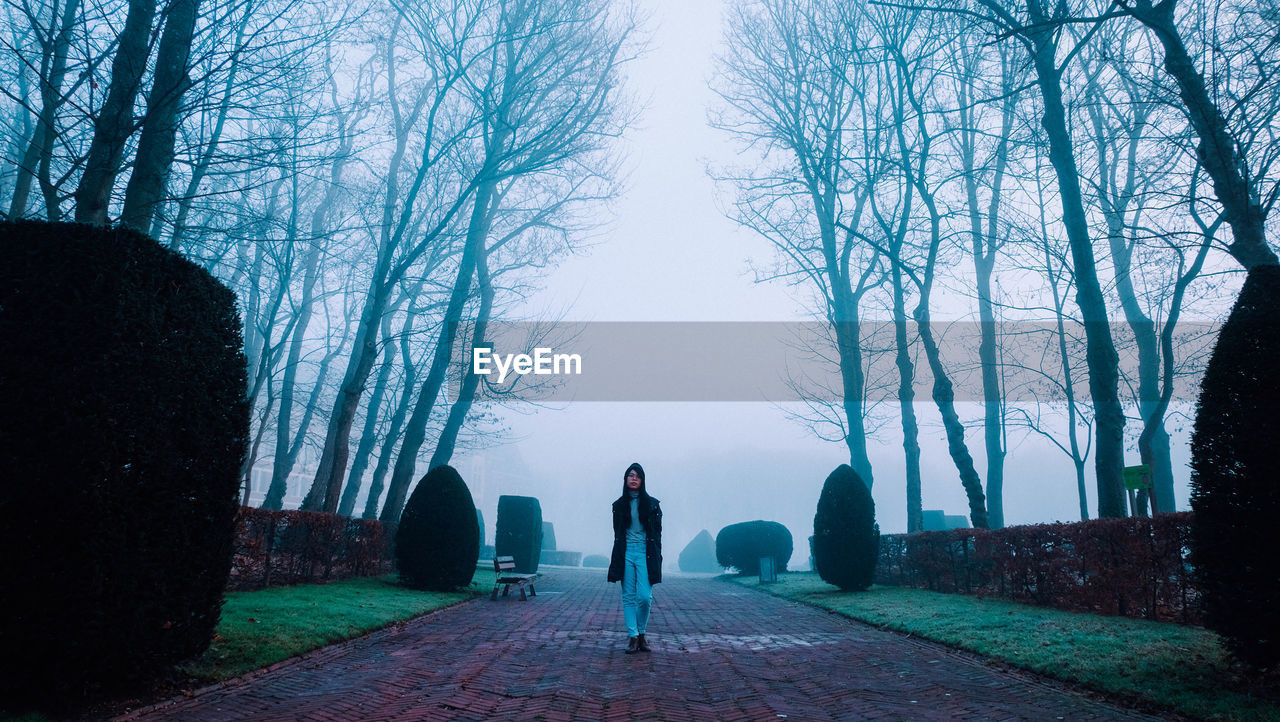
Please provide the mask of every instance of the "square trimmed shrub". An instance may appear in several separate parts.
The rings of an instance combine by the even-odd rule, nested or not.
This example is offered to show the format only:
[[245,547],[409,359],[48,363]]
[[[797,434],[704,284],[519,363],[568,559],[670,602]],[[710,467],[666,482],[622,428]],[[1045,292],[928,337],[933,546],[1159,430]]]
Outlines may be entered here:
[[542,545],[543,524],[540,503],[535,497],[504,495],[499,498],[495,539],[495,555],[500,556],[513,556],[517,573],[537,573]]

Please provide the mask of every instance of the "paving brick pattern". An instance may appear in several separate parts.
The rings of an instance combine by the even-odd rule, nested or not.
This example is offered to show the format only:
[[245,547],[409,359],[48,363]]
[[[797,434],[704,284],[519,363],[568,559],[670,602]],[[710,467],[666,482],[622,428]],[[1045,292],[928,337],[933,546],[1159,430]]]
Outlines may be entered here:
[[1081,695],[1026,673],[1009,672],[946,648],[861,624],[831,613],[714,580],[674,577],[655,587],[655,602],[649,629],[653,654],[625,655],[618,585],[605,584],[603,571],[553,569],[543,576],[531,601],[478,599],[315,653],[299,661],[180,700],[133,712],[123,720],[432,720],[436,719],[659,720],[1102,719],[1155,719]]

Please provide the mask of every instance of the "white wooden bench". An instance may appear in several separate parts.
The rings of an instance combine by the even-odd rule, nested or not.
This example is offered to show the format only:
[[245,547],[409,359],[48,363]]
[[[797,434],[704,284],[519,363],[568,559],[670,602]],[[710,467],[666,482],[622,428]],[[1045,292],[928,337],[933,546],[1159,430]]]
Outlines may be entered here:
[[[513,556],[499,556],[494,558],[494,567],[497,577],[491,596],[491,600],[497,600],[500,586],[503,596],[508,596],[510,587],[515,584],[520,592],[520,601],[527,601],[528,596],[536,596],[536,591],[533,582],[540,576],[536,574],[519,574],[515,572],[515,565]],[[528,587],[528,595],[525,591],[526,586]]]

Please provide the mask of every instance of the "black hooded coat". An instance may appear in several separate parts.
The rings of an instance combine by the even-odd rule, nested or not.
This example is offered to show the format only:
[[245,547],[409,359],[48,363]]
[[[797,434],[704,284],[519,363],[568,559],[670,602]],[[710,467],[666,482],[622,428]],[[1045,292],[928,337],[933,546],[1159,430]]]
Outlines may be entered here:
[[[661,521],[662,515],[659,500],[645,493],[642,486],[637,506],[646,535],[646,564],[650,585],[661,582],[662,553],[661,548]],[[626,492],[612,504],[613,527],[615,536],[607,578],[609,582],[617,582],[623,578],[625,566],[626,540],[626,531],[631,524],[630,497]]]

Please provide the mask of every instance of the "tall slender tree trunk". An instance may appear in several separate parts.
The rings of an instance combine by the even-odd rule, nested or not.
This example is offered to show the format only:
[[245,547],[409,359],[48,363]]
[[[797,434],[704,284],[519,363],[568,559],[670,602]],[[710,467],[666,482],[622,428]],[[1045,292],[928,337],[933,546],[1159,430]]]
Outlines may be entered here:
[[[464,425],[473,403],[480,379],[469,363],[457,396],[453,403],[428,466],[429,470],[449,463],[454,453],[458,436]],[[487,327],[492,311],[494,292],[487,261],[488,253],[483,246],[478,249],[476,265],[476,274],[480,300],[472,335],[472,349],[485,343]]]
[[[314,310],[315,288],[319,275],[322,239],[326,237],[330,217],[340,191],[342,178],[351,145],[351,139],[344,135],[335,158],[331,166],[325,194],[311,215],[310,224],[310,246],[303,262],[304,272],[303,289],[282,382],[281,406],[277,424],[277,443],[270,490],[263,504],[264,508],[279,509],[287,486],[287,480],[292,471],[318,401],[318,392],[327,375],[328,367],[336,353],[327,353],[321,365],[316,385],[294,442],[290,444],[291,418],[296,377],[306,333]],[[220,115],[214,135],[216,141],[226,109],[225,104],[219,111]],[[176,222],[174,230],[175,238],[181,233],[181,224]]]
[[[345,516],[351,516],[361,487],[370,456],[377,443],[377,428],[393,365],[396,347],[392,340],[392,330],[390,315],[384,319],[382,328],[384,351],[377,379],[374,384],[366,410],[365,422],[353,461],[339,505],[338,513]],[[412,321],[412,309],[402,332],[408,334]]]
[[1131,276],[1131,249],[1126,242],[1124,227],[1115,213],[1106,213],[1111,251],[1115,266],[1116,289],[1126,321],[1134,335],[1138,359],[1138,387],[1139,409],[1145,430],[1148,425],[1153,425],[1150,437],[1152,443],[1144,454],[1140,452],[1142,463],[1151,465],[1156,509],[1163,513],[1174,512],[1172,461],[1168,435],[1164,428],[1163,419],[1155,419],[1152,415],[1159,403],[1160,391],[1159,377],[1160,357],[1155,324],[1140,307]]
[[175,141],[182,98],[190,84],[187,71],[198,12],[199,0],[170,0],[166,12],[165,28],[158,47],[156,68],[135,159],[134,168],[126,188],[121,222],[147,233],[165,195],[167,180],[175,154]]
[[970,519],[974,528],[990,528],[988,519],[982,483],[964,439],[964,426],[957,413],[954,400],[954,388],[941,361],[941,354],[929,325],[930,317],[927,306],[917,306],[914,316],[920,331],[921,341],[934,378],[932,397],[941,414],[948,443],[948,451],[958,472],[969,503]]
[[835,336],[842,387],[842,405],[846,422],[845,442],[850,455],[850,466],[870,489],[874,482],[873,470],[867,451],[864,414],[866,385],[862,350],[859,307],[860,295],[852,288],[847,259],[837,251],[837,229],[835,218],[834,188],[827,187],[823,192],[810,192],[818,222],[831,298],[830,321]]
[[[941,415],[948,444],[948,451],[956,468],[970,508],[970,519],[974,528],[990,528],[983,485],[964,437],[965,429],[956,410],[954,388],[944,364],[931,326],[930,301],[934,272],[941,243],[941,217],[931,194],[926,192],[923,182],[917,182],[917,189],[929,212],[930,226],[930,244],[924,271],[924,278],[919,290],[921,296],[913,313],[927,361],[934,378],[931,395]],[[921,178],[928,153],[927,148],[921,155]]]
[[[976,528],[988,528],[989,523],[983,486],[964,438],[964,427],[955,408],[954,388],[945,367],[931,326],[930,299],[941,240],[942,217],[927,181],[927,172],[933,138],[927,126],[923,109],[911,86],[913,76],[902,52],[895,52],[899,86],[894,108],[894,124],[901,162],[909,186],[914,187],[927,211],[929,223],[929,242],[923,269],[923,278],[915,277],[920,295],[913,313],[927,362],[934,377],[931,395],[942,417],[949,453],[956,468],[969,505],[971,523]],[[914,157],[904,131],[905,99],[910,99],[919,133],[919,145]],[[897,247],[901,249],[908,232],[910,197],[908,195],[899,226]],[[903,260],[899,251],[893,262],[901,268]]]
[[384,439],[377,463],[373,472],[362,518],[367,519],[377,519],[386,477],[391,467],[396,449],[401,438],[404,423],[415,395],[417,375],[411,361],[407,342],[404,342],[402,350],[405,372],[404,386],[391,419],[387,434]]
[[[271,483],[262,508],[280,509],[287,484],[295,459],[291,453],[292,416],[297,373],[301,360],[302,350],[313,311],[315,286],[319,275],[320,241],[313,234],[303,260],[303,286],[295,317],[295,322],[289,343],[281,385],[279,410],[277,415],[275,447]],[[294,172],[289,227],[289,239],[296,244],[298,207],[301,200],[298,193],[297,176]]]
[[[242,505],[250,505],[250,498],[252,490],[252,471],[257,462],[259,449],[267,427],[266,421],[270,416],[276,400],[271,380],[269,377],[266,384],[267,398],[263,412],[257,423],[257,430],[252,440],[241,469],[241,483],[243,491]],[[255,397],[251,395],[250,404],[254,401]]]
[[394,345],[387,343],[384,352],[384,357],[365,412],[365,421],[353,460],[338,507],[338,514],[345,516],[352,516],[355,504],[363,484],[363,478],[373,451],[377,444],[377,429],[394,356]]
[[895,336],[895,361],[899,374],[898,396],[905,462],[907,517],[907,533],[923,530],[922,511],[922,483],[920,465],[919,427],[914,408],[914,390],[915,372],[908,335],[903,282],[901,268],[896,264],[892,264],[891,273],[893,288],[893,312]]
[[156,11],[157,0],[129,0],[126,19],[117,39],[117,50],[112,65],[112,76],[107,96],[94,125],[94,132],[81,178],[75,193],[76,202],[75,219],[79,222],[102,225],[108,221],[107,213],[115,180],[121,169],[126,146],[135,129],[134,108],[150,55],[150,34]]
[[[1108,242],[1114,270],[1116,292],[1126,321],[1134,336],[1138,360],[1138,405],[1143,424],[1143,434],[1152,441],[1140,453],[1140,463],[1151,465],[1154,499],[1151,507],[1162,512],[1174,512],[1172,461],[1168,435],[1164,428],[1163,418],[1152,417],[1160,398],[1159,374],[1160,358],[1155,324],[1141,306],[1132,278],[1132,259],[1135,243],[1130,240],[1130,206],[1137,193],[1138,150],[1149,112],[1131,93],[1131,124],[1128,131],[1126,169],[1123,181],[1116,179],[1119,160],[1108,152],[1115,130],[1108,127],[1102,114],[1096,107],[1090,109],[1097,155],[1099,202],[1108,233]],[[1103,91],[1091,73],[1086,92],[1101,105]],[[1138,493],[1138,514],[1145,515],[1148,499],[1147,489]],[[1147,426],[1155,426],[1148,434]]]
[[[308,510],[336,511],[345,474],[349,452],[350,433],[365,385],[377,357],[378,333],[381,315],[386,306],[387,284],[379,279],[386,278],[386,273],[379,268],[375,273],[376,277],[366,297],[352,353],[327,431],[324,447],[311,488],[304,499],[302,508]],[[389,253],[380,252],[379,265],[389,264]],[[327,508],[330,495],[333,501],[332,508]]]
[[[1061,85],[1062,71],[1055,65],[1057,48],[1054,29],[1033,31],[1029,36],[1034,46],[1033,62],[1044,105],[1042,123],[1048,143],[1048,156],[1056,174],[1076,281],[1077,299],[1086,333],[1086,360],[1089,371],[1089,387],[1095,413],[1095,467],[1098,492],[1098,516],[1103,517],[1126,517],[1126,498],[1123,481],[1124,454],[1123,437],[1125,418],[1118,396],[1118,356],[1111,336],[1105,301],[1100,285],[1084,207],[1072,140],[1067,125]],[[1033,22],[1044,21],[1037,11],[1032,13]],[[1038,0],[1032,0],[1028,3],[1035,11]]]
[[[47,156],[51,156],[56,135],[56,125],[57,112],[64,101],[62,94],[62,84],[66,74],[67,57],[76,16],[79,11],[80,0],[68,0],[63,10],[58,31],[43,55],[40,76],[41,109],[32,132],[30,140],[18,167],[9,213],[10,220],[21,217],[25,214],[31,189],[36,177],[37,169]],[[55,207],[54,214],[59,214]]]
[[[487,239],[494,209],[491,208],[498,182],[489,175],[477,189],[464,247],[456,277],[433,355],[431,365],[406,427],[405,433],[389,484],[387,498],[379,518],[385,523],[397,523],[413,479],[417,456],[425,440],[427,424],[438,397],[449,365],[463,308],[469,298],[478,255]],[[502,147],[503,143],[497,143],[494,147]]]
[[1005,453],[1005,421],[1003,391],[997,353],[996,325],[992,297],[992,280],[998,245],[997,233],[1002,183],[1007,154],[1007,140],[1012,124],[1011,106],[1007,106],[1002,140],[997,150],[997,161],[988,214],[987,230],[984,234],[975,173],[975,151],[972,140],[964,144],[963,158],[968,209],[971,226],[973,263],[975,271],[980,332],[979,354],[984,410],[984,440],[987,465],[986,500],[990,528],[1004,527],[1003,502],[1003,476]]
[[1048,277],[1055,316],[1056,338],[1063,376],[1063,390],[1067,412],[1067,433],[1069,452],[1075,470],[1080,519],[1084,521],[1089,519],[1085,471],[1088,451],[1081,453],[1077,433],[1077,405],[1074,390],[1074,377],[1067,346],[1065,324],[1066,319],[1065,308],[1066,302],[1059,290],[1058,281],[1068,273],[1065,260],[1059,272],[1055,274],[1049,233],[1045,215],[1045,201],[1038,157],[1035,171],[1041,240],[1041,249],[1044,254],[1045,272]]

